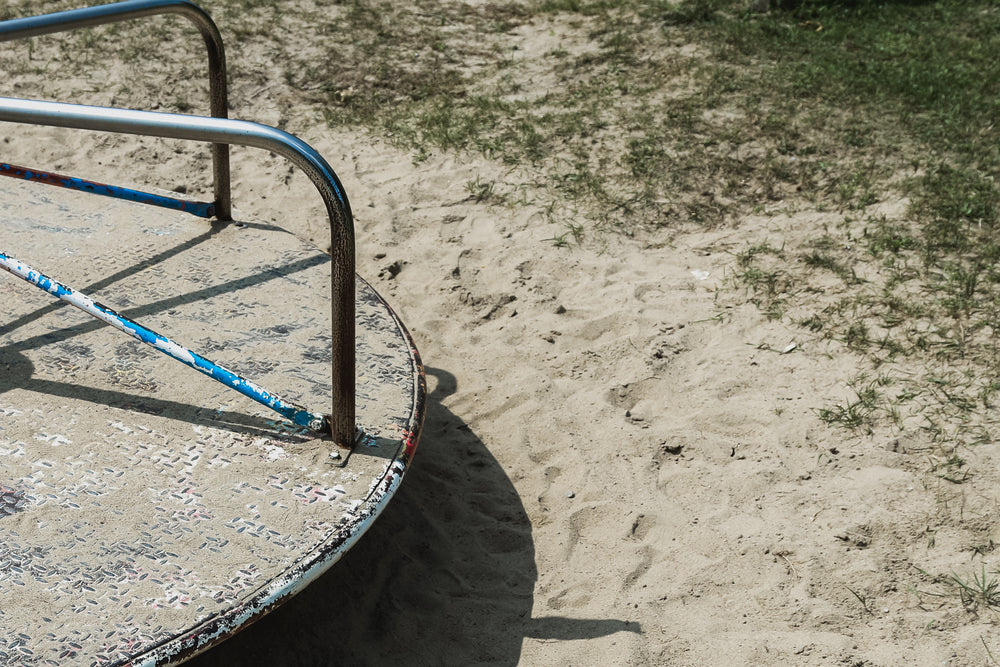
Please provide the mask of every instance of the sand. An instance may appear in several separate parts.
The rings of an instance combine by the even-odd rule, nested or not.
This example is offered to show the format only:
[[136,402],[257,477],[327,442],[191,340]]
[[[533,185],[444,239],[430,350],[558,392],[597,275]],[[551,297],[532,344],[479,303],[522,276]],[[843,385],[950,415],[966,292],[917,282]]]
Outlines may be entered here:
[[[743,218],[713,227],[635,235],[595,234],[562,248],[551,240],[566,230],[529,206],[496,206],[470,198],[469,181],[505,183],[507,168],[478,156],[434,153],[420,162],[382,137],[324,127],[315,108],[293,104],[278,64],[251,87],[233,83],[233,116],[275,124],[300,135],[325,156],[342,178],[356,217],[359,270],[392,305],[412,332],[428,369],[430,397],[422,443],[400,492],[366,537],[324,577],[292,601],[192,664],[359,665],[887,665],[989,664],[998,639],[994,613],[971,614],[954,597],[932,598],[917,591],[941,590],[919,572],[947,572],[968,563],[962,550],[979,528],[952,517],[984,518],[992,505],[974,497],[949,505],[950,489],[916,462],[919,435],[882,432],[860,438],[823,424],[816,411],[851,396],[846,384],[862,363],[842,347],[816,339],[789,321],[766,319],[734,282],[735,252],[776,235],[810,235],[823,220],[816,211]],[[59,130],[31,131],[0,124],[5,160],[82,175],[93,162],[99,179],[207,190],[207,151],[193,147]],[[324,244],[321,205],[306,179],[273,155],[234,152],[234,204]],[[78,82],[38,81],[25,74],[8,94],[98,103],[104,94]],[[270,62],[267,42],[241,44],[240,57]],[[135,92],[122,102],[142,106]]]

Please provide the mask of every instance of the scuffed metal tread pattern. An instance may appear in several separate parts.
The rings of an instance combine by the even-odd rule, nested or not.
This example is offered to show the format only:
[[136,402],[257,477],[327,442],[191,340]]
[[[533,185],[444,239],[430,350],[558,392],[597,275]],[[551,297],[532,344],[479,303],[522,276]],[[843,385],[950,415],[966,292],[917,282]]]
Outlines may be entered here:
[[[401,323],[366,282],[357,280],[358,420],[367,435],[343,468],[330,464],[336,448],[271,415],[259,405],[67,307],[55,304],[42,292],[4,274],[0,278],[0,560],[0,665],[151,664],[175,661],[227,636],[249,619],[269,609],[323,571],[365,530],[397,487],[417,441],[423,409],[423,377],[415,351]],[[297,402],[329,411],[329,257],[280,229],[254,223],[210,233],[205,223],[183,215],[15,183],[0,183],[0,217],[6,250],[129,315]]]

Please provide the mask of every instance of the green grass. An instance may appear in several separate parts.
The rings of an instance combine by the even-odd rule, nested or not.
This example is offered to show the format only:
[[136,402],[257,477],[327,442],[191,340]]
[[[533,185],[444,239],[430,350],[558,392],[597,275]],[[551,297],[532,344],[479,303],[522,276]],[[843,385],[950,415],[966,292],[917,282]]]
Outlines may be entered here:
[[[570,209],[591,219],[587,230],[619,229],[629,232],[694,223],[713,226],[794,198],[831,210],[864,210],[896,190],[914,194],[913,212],[925,220],[922,236],[927,261],[939,261],[957,225],[987,222],[996,216],[997,129],[991,122],[998,114],[997,8],[990,2],[777,2],[770,14],[749,14],[743,1],[615,2],[571,0],[469,6],[435,3],[344,2],[319,26],[319,33],[352,37],[326,40],[322,57],[293,58],[291,80],[325,108],[331,124],[366,126],[411,150],[417,161],[438,150],[472,151],[508,164],[527,166],[538,201],[556,221]],[[540,59],[547,85],[527,92],[515,72],[524,62],[515,35],[519,25],[551,20],[554,31],[572,31],[572,42],[588,44],[586,50],[553,49]],[[684,44],[704,45],[694,56],[677,48]],[[900,184],[899,173],[918,174]]]
[[[857,399],[819,412],[826,421],[867,432],[878,422],[896,422],[901,413],[919,421],[937,437],[982,442],[982,432],[971,428],[991,406],[999,369],[997,347],[1000,250],[995,234],[1000,217],[1000,157],[996,121],[1000,116],[1000,65],[992,55],[1000,44],[1000,6],[992,2],[803,2],[782,2],[768,15],[749,15],[735,2],[682,2],[678,10],[711,46],[719,69],[730,68],[732,84],[746,101],[723,98],[722,104],[756,113],[755,140],[767,145],[773,164],[764,163],[774,182],[799,182],[803,199],[819,210],[841,211],[843,221],[826,235],[836,241],[822,248],[786,247],[786,253],[800,260],[781,264],[781,290],[774,265],[766,255],[741,256],[736,273],[765,313],[787,315],[809,331],[838,341],[867,359],[873,368],[907,363],[908,372],[898,380],[905,390],[876,398],[859,392]],[[910,206],[893,217],[868,213],[873,204],[906,197]],[[780,161],[783,156],[796,156],[796,168]]]
[[982,608],[1000,612],[1000,581],[997,577],[1000,572],[996,571],[987,571],[985,564],[981,564],[980,570],[972,572],[970,576],[963,577],[953,573],[942,576],[934,576],[922,571],[920,572],[930,578],[932,582],[940,586],[940,590],[932,591],[918,591],[918,595],[922,598],[927,597],[942,598],[957,597],[963,606],[968,610],[974,612]]

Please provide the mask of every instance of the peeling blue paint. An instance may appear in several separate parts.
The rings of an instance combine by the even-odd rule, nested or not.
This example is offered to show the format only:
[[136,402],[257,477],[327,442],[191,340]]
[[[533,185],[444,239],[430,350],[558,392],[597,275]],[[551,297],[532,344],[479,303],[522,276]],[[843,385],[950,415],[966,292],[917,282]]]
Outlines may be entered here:
[[98,319],[229,387],[249,398],[266,406],[297,425],[312,428],[316,424],[322,424],[324,430],[328,422],[327,417],[309,411],[267,391],[250,381],[116,312],[112,309],[52,279],[0,251],[0,268],[36,286]]
[[84,179],[31,169],[0,162],[0,175],[12,177],[34,182],[131,201],[144,204],[185,212],[203,218],[212,218],[215,214],[215,205],[211,203],[184,200],[86,180]]

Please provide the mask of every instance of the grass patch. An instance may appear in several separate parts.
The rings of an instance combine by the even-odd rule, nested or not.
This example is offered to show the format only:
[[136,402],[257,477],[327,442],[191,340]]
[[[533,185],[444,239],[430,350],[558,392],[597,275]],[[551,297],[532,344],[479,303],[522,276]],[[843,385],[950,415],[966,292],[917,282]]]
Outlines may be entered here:
[[1000,582],[997,571],[987,571],[985,564],[981,564],[980,570],[972,572],[970,576],[964,577],[954,573],[941,576],[933,576],[923,571],[920,572],[941,588],[935,591],[918,591],[918,596],[922,598],[957,598],[965,609],[971,612],[975,612],[982,608],[1000,612]]
[[[823,420],[868,433],[876,423],[897,423],[900,415],[918,421],[938,439],[980,443],[985,438],[978,426],[992,402],[998,373],[997,326],[1000,253],[995,234],[1000,217],[1000,162],[995,121],[1000,110],[1000,65],[988,54],[1000,45],[1000,10],[995,3],[968,0],[948,3],[773,1],[771,13],[752,15],[737,3],[694,1],[681,3],[676,12],[697,18],[688,23],[701,35],[744,98],[742,105],[721,95],[723,105],[759,110],[756,140],[765,144],[774,177],[786,179],[792,167],[806,199],[817,209],[841,214],[824,247],[786,247],[787,254],[799,260],[781,266],[785,290],[768,289],[775,267],[765,255],[741,256],[736,274],[765,313],[783,312],[809,331],[838,341],[867,359],[873,368],[906,363],[908,371],[897,379],[902,389],[878,398],[855,387],[856,399],[820,411]],[[868,214],[874,203],[907,198],[909,205],[890,216]],[[797,165],[780,165],[783,156],[795,156]]]

